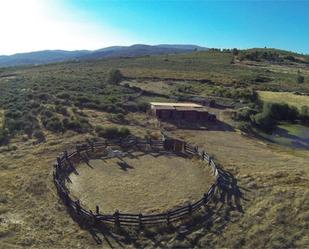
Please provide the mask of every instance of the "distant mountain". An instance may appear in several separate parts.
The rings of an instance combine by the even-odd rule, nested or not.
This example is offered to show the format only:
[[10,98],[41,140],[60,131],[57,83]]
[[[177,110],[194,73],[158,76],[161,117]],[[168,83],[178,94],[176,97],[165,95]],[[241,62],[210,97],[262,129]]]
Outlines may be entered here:
[[174,44],[176,45],[170,44],[159,44],[161,45],[157,45],[157,47],[166,48],[170,48],[186,50],[190,50],[205,51],[209,49],[207,48],[195,45],[182,45]]
[[136,44],[128,47],[122,46],[110,47],[98,50],[80,57],[82,59],[98,59],[112,57],[133,57],[151,55],[157,55],[177,53],[182,53],[191,52],[197,50],[207,50],[207,48],[203,48],[198,46],[190,45],[153,45],[155,46],[140,44]]
[[46,51],[41,51],[25,53],[20,53],[8,56],[0,56],[0,66],[4,67],[9,66],[27,65],[32,64],[42,64],[55,62],[59,62],[72,59],[91,53],[91,51],[84,50],[78,51],[74,51],[52,50],[44,50]]
[[157,55],[177,53],[185,53],[195,51],[204,51],[208,49],[206,48],[194,45],[169,45],[171,44],[153,45],[155,46],[140,44],[129,46],[114,46],[100,49],[92,51],[86,50],[71,51],[57,50],[49,50],[25,53],[20,53],[8,56],[0,56],[0,67],[16,66],[23,65],[31,65],[51,63],[56,62],[60,62],[72,60],[99,59],[113,57],[132,57],[152,55]]

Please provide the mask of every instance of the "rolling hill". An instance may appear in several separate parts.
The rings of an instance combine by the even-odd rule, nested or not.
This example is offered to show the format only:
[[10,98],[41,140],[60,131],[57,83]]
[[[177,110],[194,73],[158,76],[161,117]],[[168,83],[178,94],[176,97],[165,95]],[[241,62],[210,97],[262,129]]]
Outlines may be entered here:
[[204,51],[208,49],[206,48],[194,45],[171,45],[167,44],[161,45],[153,45],[155,46],[140,44],[130,46],[113,46],[92,51],[86,50],[69,51],[59,50],[47,50],[34,52],[24,53],[20,53],[12,55],[6,56],[0,56],[0,67],[4,67],[24,65],[32,65],[43,64],[73,60],[95,59],[99,59],[113,57],[132,57],[152,55],[172,54],[177,53],[185,53],[195,51]]

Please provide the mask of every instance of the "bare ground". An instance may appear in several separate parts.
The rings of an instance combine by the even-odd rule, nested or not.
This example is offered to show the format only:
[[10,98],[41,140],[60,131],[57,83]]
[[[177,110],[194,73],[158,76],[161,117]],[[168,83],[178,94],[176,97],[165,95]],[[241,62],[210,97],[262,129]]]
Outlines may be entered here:
[[100,210],[104,213],[113,213],[117,208],[120,212],[137,213],[144,213],[163,212],[184,205],[185,203],[197,201],[207,192],[214,179],[208,166],[196,159],[185,158],[171,153],[152,153],[134,152],[122,158],[96,159],[90,161],[91,168],[84,163],[79,165],[77,169],[79,175],[71,174],[70,178],[72,182],[67,185],[73,195],[81,200],[82,204],[86,205],[90,209],[95,210],[95,205],[100,205]]
[[308,151],[295,150],[266,144],[254,139],[245,137],[235,131],[193,131],[175,130],[173,134],[205,148],[225,169],[233,174],[243,194],[241,201],[243,211],[241,212],[235,208],[233,199],[229,201],[222,199],[218,205],[211,211],[205,212],[210,214],[205,222],[202,218],[184,235],[180,236],[178,229],[162,232],[154,230],[146,230],[141,233],[135,233],[125,236],[117,236],[109,233],[104,237],[100,235],[103,240],[103,245],[97,245],[89,232],[80,228],[71,218],[56,193],[52,181],[52,165],[57,154],[79,141],[84,141],[87,136],[67,133],[63,136],[48,135],[46,144],[32,145],[30,141],[24,142],[17,140],[12,142],[17,146],[16,150],[2,147],[0,157],[0,248],[53,248],[57,249],[76,248],[210,248],[308,248],[309,201]]

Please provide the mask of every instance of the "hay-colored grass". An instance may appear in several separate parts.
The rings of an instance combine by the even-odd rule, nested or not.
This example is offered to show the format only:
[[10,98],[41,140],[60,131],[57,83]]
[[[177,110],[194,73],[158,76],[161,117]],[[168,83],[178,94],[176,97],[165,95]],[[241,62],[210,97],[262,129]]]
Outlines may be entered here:
[[262,101],[264,102],[283,103],[281,102],[285,103],[289,104],[289,105],[297,107],[299,109],[303,106],[309,106],[309,96],[297,95],[293,93],[289,92],[279,92],[263,91],[259,91],[258,93]]
[[137,213],[141,212],[144,213],[163,212],[169,209],[181,206],[190,201],[196,201],[201,198],[215,180],[208,166],[197,159],[184,158],[171,153],[152,153],[134,152],[122,158],[96,159],[90,161],[92,168],[83,163],[77,167],[78,175],[72,174],[70,177],[72,183],[67,185],[74,196],[80,199],[82,203],[90,209],[94,210],[96,205],[99,205],[103,213],[113,213],[117,208],[121,212]]

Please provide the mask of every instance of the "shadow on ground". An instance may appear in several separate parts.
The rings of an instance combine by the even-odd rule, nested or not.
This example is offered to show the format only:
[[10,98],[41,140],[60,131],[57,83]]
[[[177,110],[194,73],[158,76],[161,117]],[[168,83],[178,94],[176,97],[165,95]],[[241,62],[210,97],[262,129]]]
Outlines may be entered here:
[[235,131],[235,129],[230,125],[226,123],[219,120],[213,121],[202,122],[198,121],[194,122],[179,121],[171,120],[164,120],[163,124],[171,125],[178,129],[189,130],[201,130],[220,131]]

